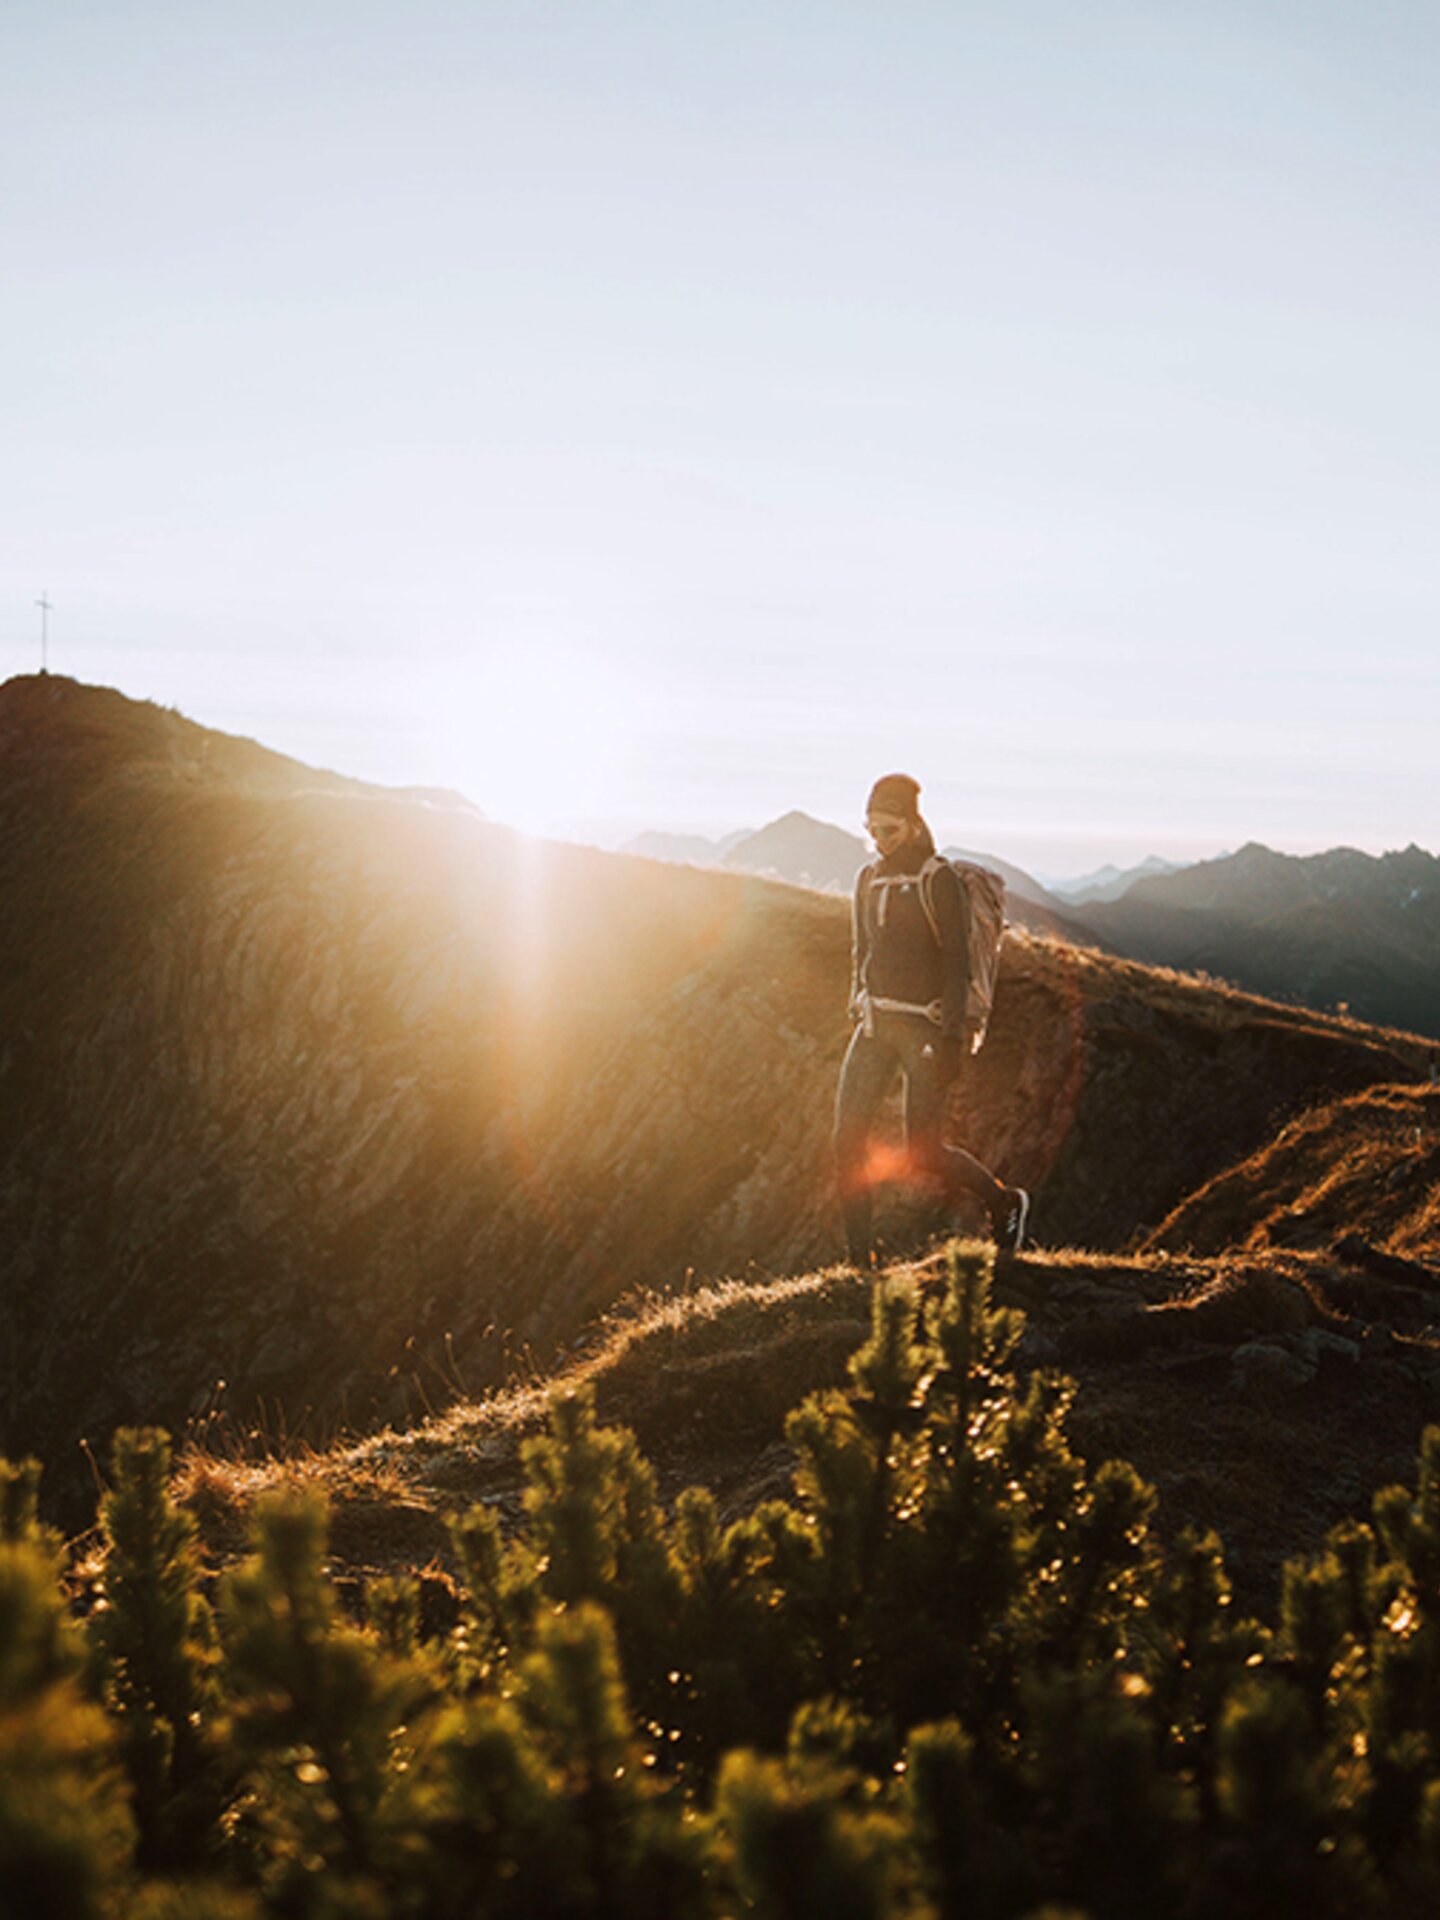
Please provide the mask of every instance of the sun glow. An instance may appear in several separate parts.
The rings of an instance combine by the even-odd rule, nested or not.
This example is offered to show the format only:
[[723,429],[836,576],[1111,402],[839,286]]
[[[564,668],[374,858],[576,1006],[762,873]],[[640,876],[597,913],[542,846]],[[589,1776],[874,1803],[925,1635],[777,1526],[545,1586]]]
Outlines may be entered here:
[[563,835],[604,812],[627,754],[633,750],[637,714],[631,691],[575,646],[536,645],[518,641],[493,648],[453,669],[437,688],[432,722],[451,782],[494,820],[531,832]]

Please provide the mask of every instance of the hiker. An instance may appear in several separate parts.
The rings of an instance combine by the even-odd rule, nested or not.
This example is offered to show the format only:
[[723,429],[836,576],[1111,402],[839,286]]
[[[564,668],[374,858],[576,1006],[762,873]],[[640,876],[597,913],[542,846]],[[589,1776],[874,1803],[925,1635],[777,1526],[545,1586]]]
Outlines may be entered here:
[[867,1267],[873,1256],[870,1131],[897,1070],[903,1075],[908,1166],[939,1181],[949,1205],[968,1193],[984,1202],[999,1250],[1014,1253],[1022,1246],[1030,1198],[1023,1188],[1006,1186],[970,1154],[943,1141],[946,1096],[974,1042],[977,1023],[966,1015],[971,978],[970,915],[963,883],[950,863],[937,858],[933,837],[918,808],[920,785],[907,774],[888,774],[874,785],[867,806],[867,829],[879,856],[857,873],[853,906],[851,1012],[857,1023],[845,1057],[837,1095],[834,1142],[846,1239],[852,1262]]

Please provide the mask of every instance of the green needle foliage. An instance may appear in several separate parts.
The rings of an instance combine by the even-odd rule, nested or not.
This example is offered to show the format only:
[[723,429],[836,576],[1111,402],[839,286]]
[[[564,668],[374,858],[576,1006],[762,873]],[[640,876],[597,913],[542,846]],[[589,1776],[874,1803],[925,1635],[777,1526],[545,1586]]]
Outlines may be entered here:
[[[28,1920],[83,1920],[110,1914],[129,1879],[136,1838],[115,1753],[115,1728],[100,1707],[85,1697],[80,1682],[82,1648],[63,1611],[57,1550],[34,1522],[34,1475],[6,1467],[3,1477],[5,1538],[0,1539],[0,1914]],[[14,1498],[21,1475],[28,1479],[28,1498]]]
[[191,1522],[174,1504],[164,1435],[121,1434],[102,1514],[105,1571],[83,1628],[69,1620],[63,1550],[36,1521],[37,1468],[0,1464],[0,1915],[131,1920],[695,1920],[985,1920],[1428,1916],[1440,1910],[1440,1428],[1426,1432],[1415,1489],[1393,1488],[1287,1572],[1274,1621],[1238,1617],[1217,1538],[1187,1534],[1164,1552],[1150,1533],[1151,1493],[1123,1462],[1087,1466],[1067,1443],[1068,1381],[1015,1368],[1020,1319],[990,1305],[988,1255],[956,1247],[943,1291],[884,1284],[846,1389],[812,1397],[789,1418],[795,1493],[726,1524],[710,1494],[692,1489],[667,1507],[631,1435],[599,1426],[587,1392],[558,1394],[546,1433],[526,1446],[524,1519],[508,1532],[482,1508],[453,1525],[459,1624],[426,1637],[415,1579],[380,1579],[348,1610],[328,1575],[324,1504],[286,1493],[256,1510],[252,1556],[223,1581],[212,1612]]
[[325,1572],[326,1516],[323,1502],[309,1495],[282,1494],[263,1503],[256,1516],[256,1555],[227,1579],[220,1600],[234,1749],[244,1768],[244,1793],[237,1809],[236,1836],[249,1851],[253,1873],[284,1911],[323,1914],[362,1910],[403,1867],[415,1814],[416,1748],[411,1722],[424,1715],[439,1693],[439,1675],[430,1662],[390,1651],[382,1636],[347,1623]]
[[155,1429],[123,1431],[116,1439],[112,1463],[112,1490],[102,1499],[100,1519],[110,1552],[88,1631],[101,1674],[101,1692],[119,1726],[121,1750],[133,1787],[143,1863],[150,1866],[198,1864],[209,1850],[223,1805],[214,1624],[202,1594],[193,1520],[173,1502],[169,1492],[171,1460],[168,1436]]

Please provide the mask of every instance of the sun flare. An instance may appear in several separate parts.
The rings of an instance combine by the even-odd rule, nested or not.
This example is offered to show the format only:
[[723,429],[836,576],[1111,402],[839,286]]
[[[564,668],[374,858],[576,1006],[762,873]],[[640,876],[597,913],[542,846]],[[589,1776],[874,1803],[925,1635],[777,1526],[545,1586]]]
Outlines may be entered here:
[[624,684],[573,647],[516,645],[493,649],[455,674],[443,690],[434,721],[454,783],[492,819],[530,832],[562,834],[603,813],[635,726],[635,706]]

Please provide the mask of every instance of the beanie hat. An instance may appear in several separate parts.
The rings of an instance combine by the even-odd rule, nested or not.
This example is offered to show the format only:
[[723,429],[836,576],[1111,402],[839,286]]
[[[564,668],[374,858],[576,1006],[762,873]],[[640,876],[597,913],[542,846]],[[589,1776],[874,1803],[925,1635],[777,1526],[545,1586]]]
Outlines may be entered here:
[[891,814],[908,819],[919,818],[918,802],[921,789],[917,781],[904,773],[891,773],[877,780],[870,793],[866,809],[867,813],[876,812]]

